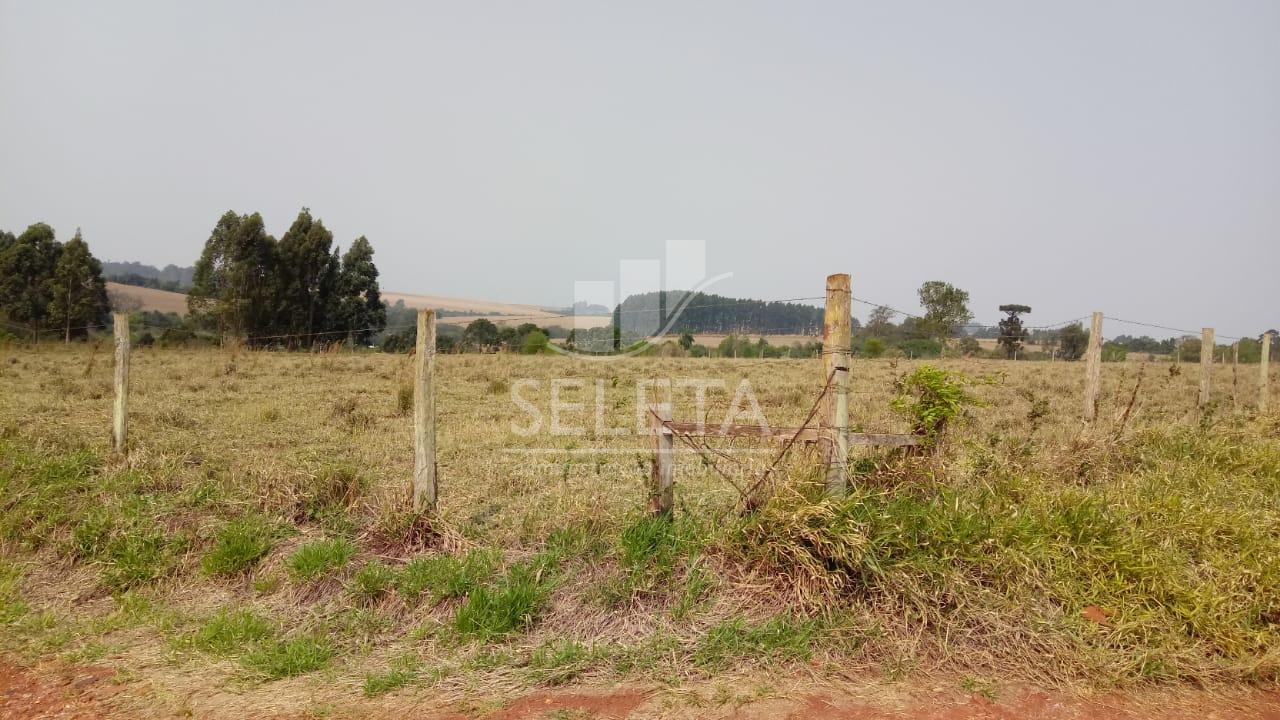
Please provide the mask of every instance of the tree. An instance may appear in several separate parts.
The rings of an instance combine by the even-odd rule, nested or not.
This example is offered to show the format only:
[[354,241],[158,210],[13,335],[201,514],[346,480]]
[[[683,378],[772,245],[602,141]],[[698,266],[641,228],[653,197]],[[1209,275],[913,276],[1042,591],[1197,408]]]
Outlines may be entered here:
[[999,322],[998,326],[1000,331],[998,344],[1005,349],[1006,356],[1011,359],[1015,357],[1017,352],[1021,349],[1029,333],[1023,326],[1019,315],[1032,312],[1029,306],[1013,304],[999,305],[999,311],[1007,313],[1007,317]]
[[333,249],[332,235],[320,220],[313,218],[308,208],[303,207],[288,231],[280,238],[278,245],[279,268],[276,282],[280,291],[278,317],[287,333],[296,334],[305,346],[311,345],[319,332],[330,330],[328,321],[334,313],[340,262]]
[[52,298],[48,310],[49,322],[61,325],[64,332],[64,342],[69,343],[74,333],[78,336],[87,336],[88,326],[104,323],[110,308],[100,262],[92,255],[78,228],[74,238],[63,246],[52,273],[49,288]]
[[962,355],[966,357],[971,357],[978,354],[981,350],[981,346],[976,338],[969,336],[965,336],[960,340],[959,349]]
[[886,306],[878,306],[872,310],[865,328],[867,334],[872,337],[887,337],[892,334],[894,326],[892,320],[894,314],[893,310]]
[[1077,360],[1083,356],[1087,348],[1089,340],[1089,332],[1085,330],[1080,322],[1076,322],[1062,328],[1058,333],[1059,356],[1065,360]]
[[687,352],[691,349],[694,344],[694,338],[692,334],[686,331],[687,332],[682,332],[679,338],[678,343],[681,348]]
[[265,232],[264,223],[260,214],[240,215],[228,210],[219,220],[206,243],[195,269],[192,288],[188,296],[188,306],[195,321],[216,327],[224,337],[231,336],[243,337],[269,333],[280,327],[277,315],[277,301],[280,294],[278,279],[279,263],[276,240]]
[[53,229],[43,222],[30,225],[18,238],[4,241],[4,249],[0,256],[0,309],[10,320],[30,325],[32,342],[37,342],[41,328],[46,322],[52,297],[51,279],[61,251],[61,245],[56,242]]
[[969,293],[942,281],[929,281],[922,284],[918,291],[920,302],[926,311],[924,320],[931,336],[943,340],[953,336],[960,327],[972,320],[973,314],[968,310]]
[[520,350],[521,354],[537,354],[545,352],[548,346],[549,342],[548,336],[540,330],[534,328],[534,330],[522,336]]
[[354,241],[342,258],[339,283],[338,315],[342,327],[347,330],[348,337],[363,344],[367,344],[371,336],[381,331],[387,324],[386,308],[381,299],[377,268],[373,261],[374,250],[366,237],[362,236]]
[[464,331],[463,336],[464,343],[478,347],[482,351],[492,347],[497,343],[500,332],[496,325],[491,321],[485,318],[479,318],[468,325]]

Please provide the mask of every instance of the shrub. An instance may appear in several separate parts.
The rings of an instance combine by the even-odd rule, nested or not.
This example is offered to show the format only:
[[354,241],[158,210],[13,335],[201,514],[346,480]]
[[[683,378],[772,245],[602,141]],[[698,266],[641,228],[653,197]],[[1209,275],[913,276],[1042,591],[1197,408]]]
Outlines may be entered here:
[[909,418],[913,425],[913,431],[926,437],[929,443],[934,443],[951,423],[960,417],[967,406],[977,404],[978,400],[969,394],[964,387],[972,382],[963,375],[927,365],[921,365],[908,375],[897,381],[896,385],[898,394],[891,402],[892,407]]

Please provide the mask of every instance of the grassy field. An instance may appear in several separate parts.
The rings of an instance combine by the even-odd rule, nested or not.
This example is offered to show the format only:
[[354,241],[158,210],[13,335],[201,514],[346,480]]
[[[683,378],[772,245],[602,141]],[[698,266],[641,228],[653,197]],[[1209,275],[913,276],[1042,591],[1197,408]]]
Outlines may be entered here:
[[[1160,682],[1275,684],[1280,666],[1280,418],[1255,415],[1257,366],[1216,368],[1214,405],[1196,409],[1197,367],[1122,363],[1104,365],[1101,422],[1089,433],[1079,424],[1083,364],[945,360],[935,364],[968,377],[973,402],[933,454],[862,450],[853,462],[853,491],[846,502],[819,502],[820,469],[812,449],[800,448],[783,462],[776,497],[753,516],[739,513],[739,491],[711,466],[743,468],[737,482],[746,482],[774,450],[740,441],[716,454],[679,453],[676,521],[668,523],[644,516],[650,444],[636,429],[637,389],[669,379],[676,419],[695,420],[696,394],[686,381],[723,381],[706,392],[705,418],[719,424],[745,381],[771,426],[801,424],[821,384],[819,361],[633,358],[611,363],[544,357],[460,355],[438,357],[439,517],[427,521],[408,512],[406,485],[412,473],[411,358],[400,355],[134,350],[130,457],[110,455],[111,359],[107,346],[0,350],[0,614],[5,649],[28,659],[106,662],[161,688],[230,687],[272,698],[305,695],[319,686],[351,696],[426,693],[441,704],[567,682],[657,681],[672,684],[708,677],[740,677],[752,692],[791,677],[896,679],[930,677],[992,693],[1009,680],[1108,687]],[[911,423],[891,407],[896,381],[918,362],[854,361],[851,423],[865,431],[907,432]],[[550,415],[556,378],[561,431],[554,433]]]

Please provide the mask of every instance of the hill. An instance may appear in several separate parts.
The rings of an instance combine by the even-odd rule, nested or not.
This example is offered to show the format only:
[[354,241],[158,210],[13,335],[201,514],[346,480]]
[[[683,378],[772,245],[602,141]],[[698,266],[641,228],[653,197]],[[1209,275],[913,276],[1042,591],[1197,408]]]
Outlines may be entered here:
[[145,310],[143,311],[173,312],[182,315],[187,314],[187,295],[180,293],[107,281],[107,290],[113,309],[127,311]]

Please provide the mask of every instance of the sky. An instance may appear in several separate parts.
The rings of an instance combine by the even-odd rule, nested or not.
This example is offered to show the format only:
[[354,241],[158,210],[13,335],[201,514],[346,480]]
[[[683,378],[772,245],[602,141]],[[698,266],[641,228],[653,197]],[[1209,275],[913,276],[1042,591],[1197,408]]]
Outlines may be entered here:
[[[1101,310],[1110,316],[1238,336],[1280,326],[1275,277],[1280,253],[1280,3],[1271,0],[1002,2],[601,2],[102,2],[0,0],[0,227],[15,232],[42,220],[67,240],[79,226],[99,259],[191,265],[223,211],[260,212],[278,237],[304,205],[325,222],[343,247],[360,234],[371,239],[385,290],[562,306],[572,302],[575,282],[614,279],[622,260],[660,258],[668,240],[705,242],[707,275],[733,274],[707,291],[765,299],[822,296],[826,274],[848,272],[857,298],[918,312],[916,287],[940,279],[969,291],[977,320],[995,321],[999,303],[1029,304],[1028,325],[1051,324]],[[1104,334],[1169,333],[1110,323]]]

